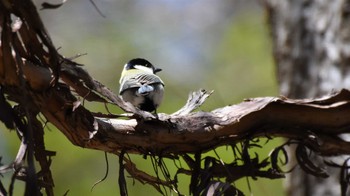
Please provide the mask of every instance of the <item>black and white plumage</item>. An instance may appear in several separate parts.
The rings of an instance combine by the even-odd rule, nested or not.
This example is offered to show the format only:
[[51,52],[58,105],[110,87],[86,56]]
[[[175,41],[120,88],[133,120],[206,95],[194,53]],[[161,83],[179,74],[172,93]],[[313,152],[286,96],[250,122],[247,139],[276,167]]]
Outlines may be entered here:
[[129,102],[140,109],[151,112],[156,110],[162,101],[164,92],[164,83],[155,73],[161,71],[161,69],[155,68],[149,61],[140,58],[136,58],[131,60],[125,65],[121,75],[120,82],[119,80],[120,85],[119,94],[122,96],[123,100]]

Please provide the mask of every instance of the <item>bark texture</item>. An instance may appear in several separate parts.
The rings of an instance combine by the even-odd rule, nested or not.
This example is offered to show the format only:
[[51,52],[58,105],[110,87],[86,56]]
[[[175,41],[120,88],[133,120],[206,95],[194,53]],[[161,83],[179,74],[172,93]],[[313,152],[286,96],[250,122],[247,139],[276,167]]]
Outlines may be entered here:
[[[342,88],[348,88],[350,85],[350,16],[350,2],[346,0],[322,1],[324,0],[295,0],[291,1],[268,0],[264,1],[268,16],[269,24],[273,42],[273,51],[278,73],[281,94],[291,98],[310,98],[319,97]],[[319,179],[301,172],[297,169],[291,175],[288,182],[289,186],[288,190],[289,195],[340,195],[339,183],[339,171],[335,170],[329,171],[332,175],[329,179]]]

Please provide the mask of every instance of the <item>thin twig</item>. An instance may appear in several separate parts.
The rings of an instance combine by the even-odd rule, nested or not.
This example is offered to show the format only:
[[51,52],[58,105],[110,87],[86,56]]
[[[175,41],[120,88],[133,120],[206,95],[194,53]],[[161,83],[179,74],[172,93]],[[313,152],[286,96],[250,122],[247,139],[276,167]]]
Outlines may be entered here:
[[125,150],[123,149],[120,154],[119,157],[119,175],[118,182],[120,190],[120,195],[122,196],[126,196],[128,195],[126,182],[124,172],[124,165],[123,161],[125,153]]
[[106,17],[97,6],[93,0],[89,0],[94,7],[100,15],[104,18],[106,18]]
[[109,171],[109,165],[107,152],[104,152],[105,161],[106,165],[106,172],[103,178],[94,183],[91,189],[91,193],[93,191],[94,187],[98,184],[102,182],[107,178]]

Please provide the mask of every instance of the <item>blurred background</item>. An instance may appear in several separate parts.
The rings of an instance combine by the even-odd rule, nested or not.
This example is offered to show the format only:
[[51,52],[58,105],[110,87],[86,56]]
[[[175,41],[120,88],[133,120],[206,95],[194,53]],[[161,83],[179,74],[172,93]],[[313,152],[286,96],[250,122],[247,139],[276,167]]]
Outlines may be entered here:
[[[67,1],[63,6],[55,10],[39,10],[40,15],[55,45],[63,56],[70,57],[84,53],[88,54],[74,60],[82,64],[95,79],[101,82],[117,93],[119,76],[124,64],[131,59],[137,57],[145,58],[164,71],[159,73],[166,86],[165,98],[158,112],[172,113],[184,105],[190,92],[203,88],[215,92],[200,109],[206,111],[227,105],[239,103],[245,98],[268,96],[277,96],[278,92],[272,55],[269,33],[266,23],[263,7],[258,0],[223,0],[219,1],[203,0],[137,0],[133,1],[123,0],[105,0],[95,1],[96,5],[106,17],[102,17],[90,2],[85,0]],[[51,167],[55,183],[55,194],[62,195],[68,190],[70,195],[118,195],[118,158],[114,155],[109,155],[110,169],[108,178],[91,190],[92,185],[104,176],[106,168],[103,152],[73,146],[58,130],[48,123],[45,135],[46,149],[57,152]],[[235,185],[247,195],[283,195],[282,180],[259,179],[255,181],[249,178],[240,180]],[[1,125],[0,130],[0,155],[3,163],[8,164],[14,159],[19,146],[19,141],[15,133],[7,130]],[[134,181],[126,175],[128,182],[129,195],[160,195],[153,187]],[[132,154],[131,159],[145,171],[152,171],[151,161]],[[188,195],[189,176],[179,175],[180,192]],[[104,105],[85,103],[90,110],[105,112]],[[260,153],[267,155],[273,146],[279,145],[277,140],[269,143]],[[221,157],[229,160],[233,154],[224,149],[219,149]],[[15,195],[22,195],[23,184],[16,180]],[[120,109],[109,105],[110,110],[117,113]],[[34,0],[39,9],[44,1]],[[170,163],[169,167],[174,175],[176,167]],[[53,4],[61,1],[48,1]],[[10,180],[10,174],[4,178]]]

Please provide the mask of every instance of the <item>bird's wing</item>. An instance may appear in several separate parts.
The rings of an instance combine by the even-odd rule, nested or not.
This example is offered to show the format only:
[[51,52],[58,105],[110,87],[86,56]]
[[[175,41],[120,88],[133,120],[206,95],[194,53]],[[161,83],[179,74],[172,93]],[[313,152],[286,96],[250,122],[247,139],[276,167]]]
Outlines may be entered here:
[[164,85],[163,81],[156,75],[152,74],[136,74],[134,75],[129,77],[125,77],[121,84],[120,90],[119,92],[120,94],[127,89],[134,88],[138,88],[143,85],[148,85],[160,83],[160,84]]

